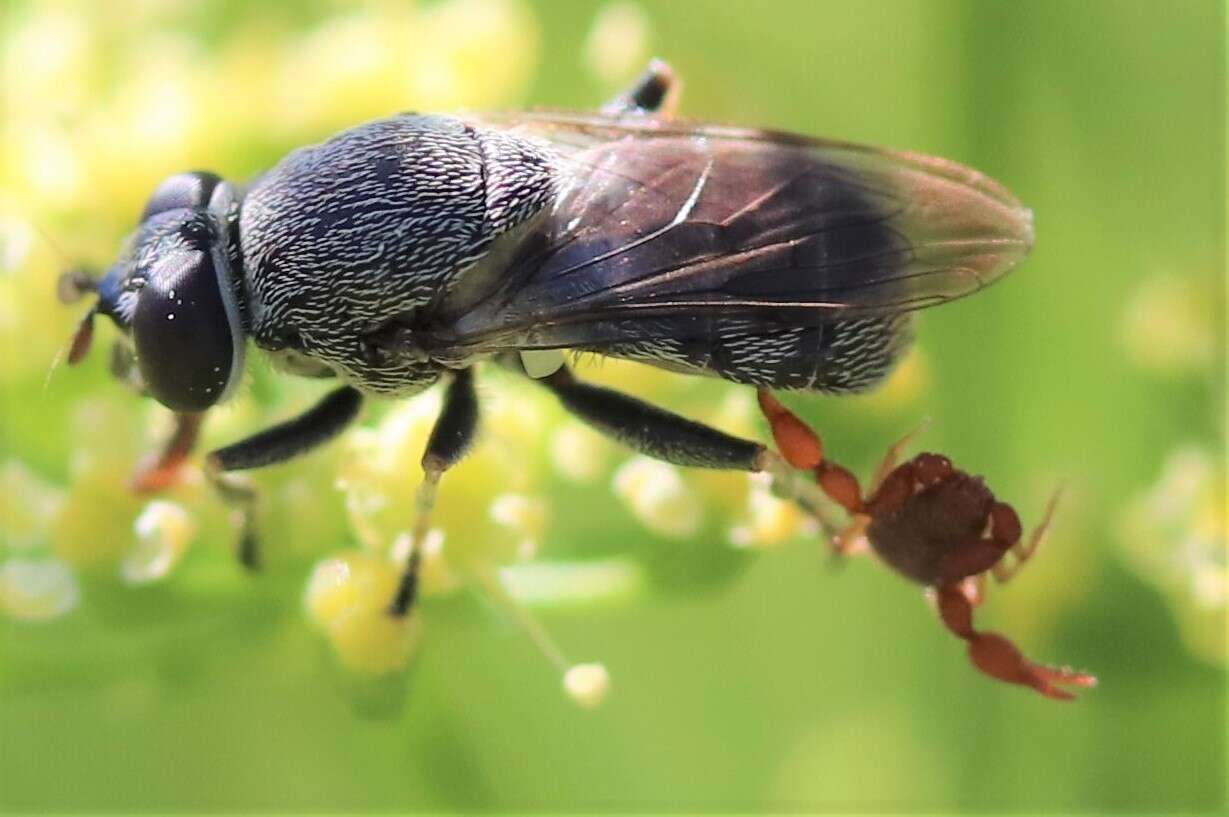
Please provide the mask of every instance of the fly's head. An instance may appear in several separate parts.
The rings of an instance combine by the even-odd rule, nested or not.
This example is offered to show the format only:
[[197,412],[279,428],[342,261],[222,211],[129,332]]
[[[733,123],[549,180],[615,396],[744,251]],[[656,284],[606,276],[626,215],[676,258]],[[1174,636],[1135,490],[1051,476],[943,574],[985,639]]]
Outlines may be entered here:
[[209,172],[188,172],[169,177],[154,191],[143,212],[137,229],[117,260],[97,282],[79,271],[67,272],[60,280],[61,298],[70,301],[86,292],[97,292],[97,299],[75,333],[69,355],[69,364],[81,361],[90,348],[94,315],[107,315],[130,340],[140,383],[149,394],[171,410],[190,413],[204,411],[232,393],[243,372],[245,329],[242,292],[239,282],[242,272],[232,227],[238,213],[239,201],[232,186]]

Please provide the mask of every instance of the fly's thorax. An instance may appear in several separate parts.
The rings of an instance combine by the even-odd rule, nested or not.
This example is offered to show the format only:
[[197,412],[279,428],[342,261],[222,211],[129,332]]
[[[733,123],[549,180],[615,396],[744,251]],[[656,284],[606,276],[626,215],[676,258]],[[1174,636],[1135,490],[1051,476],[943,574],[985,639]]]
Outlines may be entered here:
[[412,347],[379,346],[370,339],[380,334],[356,335],[348,331],[337,332],[323,326],[306,335],[295,329],[281,329],[273,326],[273,334],[257,339],[255,344],[264,350],[274,369],[296,376],[318,378],[335,377],[370,395],[384,397],[402,397],[414,395],[435,383],[448,367],[425,357]]
[[321,362],[361,389],[382,394],[402,394],[436,380],[442,368],[414,348],[373,348],[372,338],[412,337],[416,323],[432,321],[433,311],[486,253],[495,239],[549,205],[555,190],[554,159],[548,148],[510,133],[477,127],[455,118],[406,114],[372,122],[344,132],[323,143],[295,151],[252,185],[244,200],[240,229],[245,266],[250,332],[257,345],[269,350],[292,349],[299,355]]

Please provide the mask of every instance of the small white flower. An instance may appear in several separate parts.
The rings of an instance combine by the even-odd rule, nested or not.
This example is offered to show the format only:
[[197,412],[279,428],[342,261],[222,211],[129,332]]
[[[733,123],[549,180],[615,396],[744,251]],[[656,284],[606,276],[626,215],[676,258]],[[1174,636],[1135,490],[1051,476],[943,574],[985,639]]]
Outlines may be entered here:
[[29,621],[44,621],[54,619],[66,614],[76,608],[80,600],[80,592],[75,575],[64,562],[52,558],[38,559],[12,558],[0,566],[0,609],[14,618]]
[[550,455],[552,463],[559,473],[571,480],[585,483],[594,481],[600,476],[607,463],[613,445],[598,435],[598,433],[575,421],[568,421],[563,423],[553,435],[550,441]]
[[538,545],[546,528],[548,513],[546,502],[540,498],[513,493],[504,493],[494,498],[489,509],[490,516],[495,522],[520,534],[522,538],[517,548],[518,557],[523,560],[531,559],[536,553]]
[[144,584],[156,581],[168,575],[181,560],[197,533],[198,527],[192,515],[180,504],[164,500],[154,500],[149,503],[133,523],[138,542],[120,564],[120,574],[123,580],[130,584]]
[[566,694],[576,703],[583,708],[592,709],[601,705],[609,693],[610,683],[609,673],[604,665],[600,663],[575,664],[567,669],[563,677],[563,684]]
[[775,496],[771,491],[771,481],[767,474],[748,474],[751,487],[747,495],[747,517],[744,523],[730,529],[730,541],[735,547],[746,548],[777,546],[801,534],[814,535],[819,527],[814,518],[806,514],[797,504]]
[[686,483],[675,466],[638,455],[616,470],[613,480],[613,492],[625,502],[639,521],[652,531],[666,537],[683,539],[694,535],[702,528],[704,518],[703,502],[691,486]]
[[20,461],[13,458],[0,466],[0,542],[12,548],[26,548],[33,547],[45,538],[53,520],[64,506],[65,492],[57,486],[45,480]]

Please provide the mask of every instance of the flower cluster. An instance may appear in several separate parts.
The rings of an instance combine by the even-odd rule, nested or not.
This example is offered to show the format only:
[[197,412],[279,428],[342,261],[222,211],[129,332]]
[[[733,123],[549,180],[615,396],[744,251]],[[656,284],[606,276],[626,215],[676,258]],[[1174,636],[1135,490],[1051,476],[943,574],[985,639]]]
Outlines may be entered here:
[[1215,663],[1225,662],[1225,613],[1229,599],[1229,567],[1227,563],[1226,486],[1223,466],[1209,450],[1194,445],[1171,452],[1156,482],[1128,506],[1119,525],[1128,563],[1137,574],[1171,598],[1184,641],[1197,656]]
[[[169,413],[110,382],[102,353],[71,373],[58,366],[75,315],[55,301],[55,275],[78,257],[111,258],[148,194],[167,173],[208,166],[237,179],[260,171],[290,148],[394,110],[506,107],[522,96],[538,56],[535,20],[519,0],[447,0],[421,6],[387,1],[320,14],[304,27],[270,12],[246,16],[207,46],[172,12],[134,2],[122,30],[92,16],[87,3],[30,7],[12,15],[3,34],[9,76],[0,222],[0,390],[18,396],[5,410],[7,447],[0,462],[0,612],[29,622],[66,615],[90,596],[84,575],[134,586],[174,581],[177,571],[200,559],[229,560],[238,532],[230,513],[212,494],[195,459],[175,485],[159,497],[137,496],[128,487],[134,467],[170,434]],[[600,704],[611,684],[603,664],[572,662],[531,615],[533,606],[575,607],[628,599],[664,580],[648,551],[703,560],[816,536],[816,523],[757,476],[679,468],[630,454],[565,414],[548,391],[489,365],[481,373],[482,432],[470,456],[445,475],[426,540],[410,542],[422,451],[441,402],[437,390],[395,405],[371,407],[359,428],[302,462],[252,475],[261,496],[258,519],[271,569],[296,569],[307,575],[303,607],[346,671],[374,676],[398,672],[410,663],[428,614],[395,619],[386,612],[410,548],[422,548],[424,600],[472,587],[506,609],[558,669],[564,691],[583,707]],[[764,434],[751,392],[626,363],[575,361],[579,377],[620,388],[732,433],[759,438]],[[319,385],[276,377],[257,363],[240,395],[207,418],[202,448],[226,444],[284,417],[319,395]],[[584,47],[590,70],[607,86],[623,82],[647,59],[648,20],[636,5],[619,1],[601,12]],[[923,361],[916,353],[868,406],[909,401],[927,380]],[[600,527],[644,552],[593,550],[594,519],[571,500],[581,490],[600,511]]]
[[[1206,661],[1222,664],[1226,661],[1225,617],[1229,595],[1229,535],[1226,524],[1226,482],[1223,439],[1199,442],[1192,428],[1190,440],[1167,453],[1156,480],[1133,499],[1120,516],[1117,529],[1127,565],[1168,598],[1184,640],[1193,653]],[[1225,414],[1223,386],[1224,364],[1216,307],[1221,282],[1214,276],[1159,270],[1147,276],[1130,292],[1121,322],[1121,341],[1128,356],[1140,369],[1171,382],[1206,391],[1213,409],[1212,425],[1223,430]]]

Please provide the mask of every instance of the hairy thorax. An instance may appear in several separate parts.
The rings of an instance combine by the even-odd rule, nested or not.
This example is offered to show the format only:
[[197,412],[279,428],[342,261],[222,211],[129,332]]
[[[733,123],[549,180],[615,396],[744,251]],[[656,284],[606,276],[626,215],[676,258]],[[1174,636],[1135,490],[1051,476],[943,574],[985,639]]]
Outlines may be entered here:
[[401,115],[353,128],[319,145],[297,150],[253,184],[244,201],[240,220],[251,335],[258,346],[271,351],[292,350],[297,368],[312,368],[301,359],[319,362],[364,391],[391,395],[417,392],[437,379],[444,366],[413,352],[374,348],[372,339],[424,319],[499,235],[548,204],[555,188],[550,153],[536,143],[504,133],[478,128],[449,117]]

